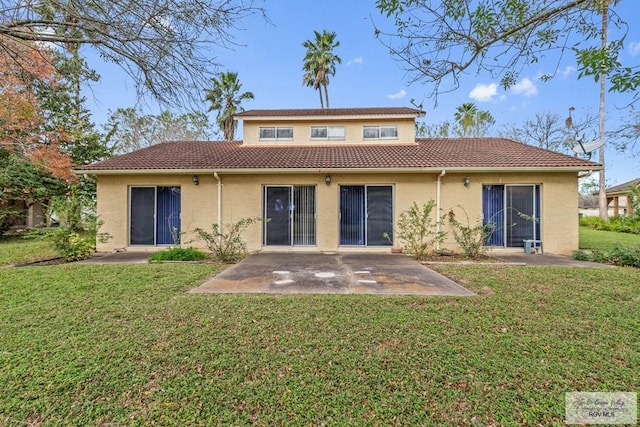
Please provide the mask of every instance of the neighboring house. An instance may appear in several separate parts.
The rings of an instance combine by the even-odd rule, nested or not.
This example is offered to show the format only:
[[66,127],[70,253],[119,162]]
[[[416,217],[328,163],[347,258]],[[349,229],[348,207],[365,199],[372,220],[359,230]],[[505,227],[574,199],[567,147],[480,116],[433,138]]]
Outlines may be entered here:
[[19,219],[12,224],[10,224],[11,228],[16,229],[21,229],[30,228],[42,225],[45,223],[45,212],[42,204],[35,202],[37,203],[28,204],[20,200],[13,200],[6,204],[0,206],[1,207],[9,207],[17,209],[23,212]]
[[624,215],[629,215],[633,214],[633,205],[630,193],[633,188],[640,186],[640,178],[632,180],[606,189],[606,194],[607,204],[610,209],[613,205],[613,210],[612,212],[613,216]]
[[[209,229],[214,222],[224,226],[246,217],[259,217],[265,220],[252,226],[244,236],[251,251],[318,251],[389,250],[389,246],[401,244],[393,236],[398,216],[415,202],[421,205],[433,199],[440,214],[462,206],[472,221],[491,223],[495,230],[486,244],[497,248],[523,247],[523,239],[542,239],[547,252],[568,253],[578,248],[578,172],[602,169],[599,164],[500,138],[415,139],[415,119],[425,114],[412,108],[332,108],[326,109],[253,110],[237,114],[236,118],[243,121],[244,141],[206,142],[166,142],[80,168],[77,172],[97,175],[98,216],[103,223],[100,231],[111,235],[107,243],[98,243],[98,251],[154,249],[158,246],[174,244],[175,231],[181,232],[183,245],[197,245],[193,231],[197,227]],[[454,238],[449,234],[442,247],[455,250]],[[384,237],[385,232],[391,236],[393,243]],[[438,225],[447,231],[446,222]]]

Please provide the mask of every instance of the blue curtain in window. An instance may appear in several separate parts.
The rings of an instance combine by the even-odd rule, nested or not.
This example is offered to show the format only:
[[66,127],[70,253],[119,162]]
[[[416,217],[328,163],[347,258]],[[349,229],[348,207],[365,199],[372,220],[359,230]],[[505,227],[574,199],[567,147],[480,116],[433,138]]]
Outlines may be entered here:
[[157,221],[156,228],[158,245],[172,245],[180,243],[180,228],[181,194],[180,187],[157,187]]
[[483,185],[483,224],[490,233],[485,243],[486,246],[504,246],[504,236],[505,232],[504,225],[504,185]]

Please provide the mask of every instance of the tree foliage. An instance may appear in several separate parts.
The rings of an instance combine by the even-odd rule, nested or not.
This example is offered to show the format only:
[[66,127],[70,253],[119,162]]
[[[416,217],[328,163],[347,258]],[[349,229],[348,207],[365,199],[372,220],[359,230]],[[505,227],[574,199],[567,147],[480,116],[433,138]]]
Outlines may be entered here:
[[0,147],[0,236],[24,214],[24,209],[35,203],[40,203],[46,206],[49,200],[56,195],[65,195],[66,185],[64,181],[53,176],[45,170],[16,153]]
[[[330,76],[334,76],[336,71],[336,64],[341,64],[341,58],[333,53],[334,49],[340,46],[340,42],[335,40],[337,33],[324,30],[322,33],[314,31],[315,40],[306,40],[302,45],[306,50],[305,56],[303,62],[303,84],[309,87],[312,87],[319,92],[321,108],[329,107],[328,85]],[[323,99],[323,90],[324,92],[324,102]]]
[[640,112],[636,109],[632,108],[627,116],[623,121],[619,128],[610,133],[611,137],[609,140],[616,149],[636,157],[640,156],[640,144],[637,143],[640,139]]
[[133,78],[139,96],[150,95],[163,102],[176,103],[195,100],[215,65],[215,50],[227,47],[233,42],[230,33],[245,16],[261,10],[254,6],[252,0],[103,0],[99,1],[61,0],[24,1],[0,0],[0,48],[10,57],[19,62],[25,53],[15,47],[27,42],[43,42],[57,45],[65,49],[74,49],[79,46],[88,46],[104,60],[119,65]]
[[157,115],[144,113],[136,108],[120,108],[110,114],[105,129],[116,144],[112,147],[115,153],[125,153],[166,141],[195,140],[211,139],[211,127],[207,115],[199,112],[182,113],[178,115],[169,111],[164,111]]
[[[591,76],[597,81],[603,71],[611,83],[610,91],[634,93],[640,84],[640,68],[636,66],[623,66],[618,58],[623,48],[627,25],[616,13],[610,0],[549,0],[543,1],[512,0],[377,0],[376,5],[382,14],[395,19],[396,33],[386,34],[377,29],[375,33],[415,78],[433,84],[433,95],[456,89],[463,74],[484,71],[499,79],[504,89],[514,85],[524,67],[556,52],[558,61],[568,52],[575,54],[580,77]],[[601,39],[603,10],[607,11],[609,25],[621,31],[622,35],[603,47],[593,41]],[[552,73],[542,76],[543,81],[552,78]]]
[[464,103],[457,107],[452,121],[447,120],[443,122],[427,125],[423,123],[416,126],[416,136],[433,138],[436,137],[448,138],[453,136],[458,137],[481,137],[488,136],[491,127],[495,124],[495,120],[492,114],[486,110],[479,110],[474,103]]
[[13,153],[29,161],[54,176],[67,181],[73,181],[75,177],[72,172],[72,157],[61,147],[70,141],[70,136],[65,128],[50,120],[50,106],[57,106],[50,96],[63,84],[57,74],[54,65],[57,57],[53,51],[46,49],[37,50],[33,43],[9,42],[14,52],[20,52],[19,56],[14,58],[9,55],[0,55],[0,149]]
[[235,133],[237,125],[234,115],[244,110],[240,105],[242,101],[254,99],[254,94],[251,92],[246,92],[240,93],[242,85],[239,81],[237,72],[221,72],[218,76],[211,79],[212,84],[212,88],[206,91],[206,95],[205,100],[210,102],[210,106],[209,111],[218,111],[216,121],[226,140],[230,141],[235,139]]
[[456,109],[454,116],[457,126],[454,131],[458,136],[465,137],[481,137],[486,136],[490,127],[495,123],[495,119],[489,111],[485,110],[478,110],[477,106],[473,103],[464,103]]

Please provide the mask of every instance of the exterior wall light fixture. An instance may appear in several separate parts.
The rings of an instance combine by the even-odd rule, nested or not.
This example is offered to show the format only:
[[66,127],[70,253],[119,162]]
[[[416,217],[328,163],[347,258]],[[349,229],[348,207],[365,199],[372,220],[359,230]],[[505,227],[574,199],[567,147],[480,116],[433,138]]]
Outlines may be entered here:
[[469,187],[471,181],[469,176],[465,176],[464,181],[464,185],[465,187]]
[[326,175],[325,178],[325,183],[328,187],[331,183],[331,177],[330,175]]
[[198,175],[193,175],[192,177],[192,181],[195,186],[198,186],[199,184],[199,179]]

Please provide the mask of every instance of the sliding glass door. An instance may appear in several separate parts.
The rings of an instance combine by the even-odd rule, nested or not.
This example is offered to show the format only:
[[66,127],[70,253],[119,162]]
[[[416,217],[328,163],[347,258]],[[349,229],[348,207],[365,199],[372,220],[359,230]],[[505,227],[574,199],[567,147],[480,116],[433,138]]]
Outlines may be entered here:
[[265,246],[312,246],[316,244],[316,186],[299,186],[287,185],[285,186],[264,186],[264,192],[263,225],[264,223],[263,242]]
[[483,185],[483,223],[491,232],[486,242],[486,246],[503,247],[523,247],[525,239],[540,239],[540,185]]
[[393,239],[393,187],[386,185],[379,185],[359,186],[340,186],[340,245],[369,246],[390,246]]
[[181,196],[180,187],[162,187],[149,186],[145,187],[130,187],[129,240],[129,245],[167,245],[178,244],[181,230],[180,220],[181,204]]

